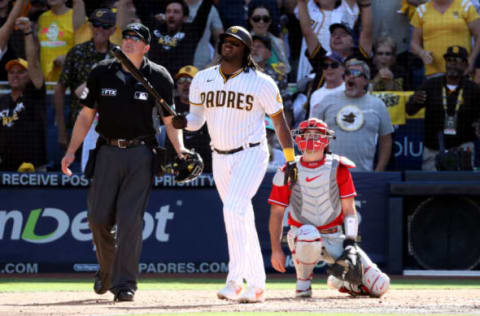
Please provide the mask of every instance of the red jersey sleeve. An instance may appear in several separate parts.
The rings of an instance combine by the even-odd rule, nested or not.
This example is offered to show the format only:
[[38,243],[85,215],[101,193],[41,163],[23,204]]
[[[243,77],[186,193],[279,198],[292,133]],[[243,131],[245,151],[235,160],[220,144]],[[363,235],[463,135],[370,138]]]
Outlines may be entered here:
[[283,185],[285,175],[283,168],[278,169],[273,179],[273,184],[271,192],[267,203],[286,207],[289,205],[289,200],[291,192],[289,185]]
[[347,167],[341,164],[340,164],[337,170],[337,183],[339,190],[340,197],[341,199],[350,198],[357,196],[357,194],[354,186],[352,177],[350,172]]

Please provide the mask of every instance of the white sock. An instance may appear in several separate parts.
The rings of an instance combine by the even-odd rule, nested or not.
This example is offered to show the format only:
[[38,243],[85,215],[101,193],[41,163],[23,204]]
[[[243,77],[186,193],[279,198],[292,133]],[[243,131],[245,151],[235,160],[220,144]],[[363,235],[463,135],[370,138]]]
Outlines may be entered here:
[[311,280],[297,280],[296,287],[297,290],[299,290],[303,291],[308,289],[311,285]]

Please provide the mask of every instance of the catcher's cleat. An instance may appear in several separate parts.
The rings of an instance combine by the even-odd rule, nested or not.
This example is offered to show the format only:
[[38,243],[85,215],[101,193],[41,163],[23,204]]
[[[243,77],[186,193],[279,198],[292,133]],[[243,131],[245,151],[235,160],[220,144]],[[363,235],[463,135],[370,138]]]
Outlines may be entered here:
[[248,286],[246,290],[243,294],[239,299],[240,304],[241,303],[260,303],[265,301],[264,292],[264,290],[256,287],[250,286]]
[[233,281],[229,281],[224,288],[223,288],[217,292],[217,296],[219,299],[228,300],[238,300],[240,297],[242,293],[243,287],[242,285],[238,285],[237,283]]
[[102,272],[98,271],[95,275],[94,284],[93,288],[95,293],[100,295],[104,294],[108,291],[109,287],[109,280],[108,275],[103,274]]
[[358,286],[354,286],[331,275],[331,276],[328,277],[327,281],[327,285],[331,288],[337,290],[341,293],[346,293],[352,296],[352,297],[363,296],[370,296],[370,294],[367,288],[363,285]]
[[295,295],[298,298],[311,298],[312,296],[312,288],[310,287],[305,290],[301,290],[297,289]]

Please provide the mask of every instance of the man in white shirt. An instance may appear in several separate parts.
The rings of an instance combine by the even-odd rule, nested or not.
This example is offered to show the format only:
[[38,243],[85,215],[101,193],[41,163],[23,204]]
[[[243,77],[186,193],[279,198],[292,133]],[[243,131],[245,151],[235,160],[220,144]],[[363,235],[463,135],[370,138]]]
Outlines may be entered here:
[[319,105],[324,97],[338,91],[345,91],[345,86],[343,77],[345,70],[342,60],[342,56],[334,52],[333,52],[325,56],[322,64],[323,74],[325,81],[324,85],[320,88],[313,92],[310,101],[309,108],[308,117],[312,117],[313,108]]

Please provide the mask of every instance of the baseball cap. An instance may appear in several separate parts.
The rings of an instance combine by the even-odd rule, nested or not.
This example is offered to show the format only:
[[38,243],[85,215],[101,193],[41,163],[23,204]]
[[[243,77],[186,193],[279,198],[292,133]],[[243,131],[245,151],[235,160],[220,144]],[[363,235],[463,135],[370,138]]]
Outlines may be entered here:
[[335,29],[340,28],[344,29],[349,35],[353,37],[353,32],[352,28],[350,28],[347,24],[343,23],[333,23],[335,24],[331,24],[329,28],[331,34],[332,33],[333,33]]
[[451,57],[459,57],[465,60],[468,60],[468,52],[465,47],[459,46],[449,46],[445,54],[443,56],[444,58]]
[[267,36],[257,35],[253,35],[252,37],[252,41],[258,40],[262,42],[270,51],[271,49],[271,42],[270,38],[266,37]]
[[342,65],[344,64],[342,56],[335,52],[332,52],[325,56],[324,55],[323,62],[327,61],[325,60],[328,59],[329,59]]
[[93,23],[99,23],[113,26],[114,24],[115,26],[116,19],[116,15],[111,9],[105,8],[99,8],[101,9],[96,9],[90,16],[89,21]]
[[127,33],[132,32],[136,34],[147,44],[149,44],[151,40],[151,36],[150,31],[145,25],[135,22],[137,23],[132,23],[128,24],[124,30],[123,29],[122,35],[124,35]]
[[5,65],[5,69],[8,71],[11,70],[9,69],[15,65],[19,65],[26,69],[28,69],[28,63],[25,59],[19,58],[11,60]]
[[193,78],[196,74],[197,74],[198,70],[195,66],[189,65],[188,65],[181,68],[180,69],[177,73],[175,77],[177,79],[181,76],[188,76]]

